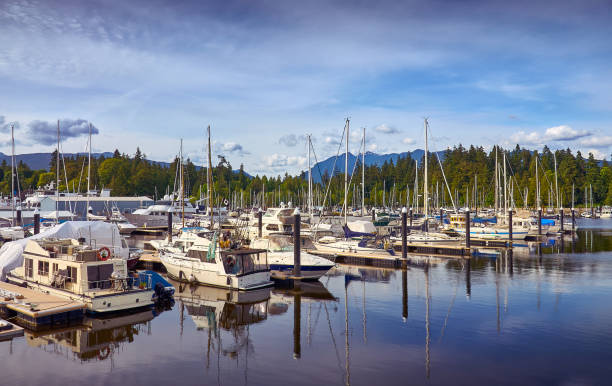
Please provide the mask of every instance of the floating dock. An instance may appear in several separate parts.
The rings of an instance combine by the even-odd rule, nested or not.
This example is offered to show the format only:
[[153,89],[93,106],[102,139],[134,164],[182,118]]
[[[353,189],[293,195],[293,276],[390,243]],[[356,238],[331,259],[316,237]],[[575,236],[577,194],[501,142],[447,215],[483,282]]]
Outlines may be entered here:
[[86,307],[85,303],[77,302],[30,289],[7,283],[0,282],[0,316],[7,318],[13,318],[19,324],[31,329],[37,329],[60,325],[69,324],[73,322],[80,321],[83,317]]
[[0,318],[0,342],[3,341],[10,340],[16,337],[24,336],[24,329],[14,324],[4,320]]
[[161,261],[157,252],[146,252],[141,255],[139,260],[138,265],[146,269],[164,272],[166,272],[165,268]]

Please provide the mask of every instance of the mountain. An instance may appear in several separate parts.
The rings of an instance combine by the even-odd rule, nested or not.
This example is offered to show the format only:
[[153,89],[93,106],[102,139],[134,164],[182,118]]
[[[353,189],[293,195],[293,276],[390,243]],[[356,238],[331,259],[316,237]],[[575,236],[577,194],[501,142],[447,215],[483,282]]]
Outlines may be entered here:
[[[17,165],[22,160],[31,170],[42,170],[40,169],[48,170],[50,163],[51,163],[52,153],[29,153],[25,154],[21,154],[15,155]],[[104,152],[102,153],[92,153],[92,158],[99,158],[102,156],[106,158],[113,158],[113,152]],[[0,152],[0,162],[6,161],[9,166],[11,162],[11,156]],[[152,163],[160,165],[164,167],[170,167],[170,162],[147,160]],[[63,153],[64,158],[73,157],[80,155],[86,155],[89,153]],[[252,178],[252,176],[245,172],[245,174],[248,178]],[[235,174],[239,173],[239,169],[233,170]],[[200,170],[202,166],[196,166],[196,170]]]
[[[33,170],[48,169],[52,158],[52,153],[29,153],[25,154],[21,154],[15,155],[17,165],[21,161],[26,164],[29,168]],[[103,156],[107,158],[114,156],[112,152],[106,152],[102,153],[92,153],[92,157],[97,158]],[[0,152],[0,162],[5,160],[9,166],[11,162],[11,156]],[[87,153],[64,153],[64,157],[74,157],[77,155],[87,155]]]
[[[424,150],[420,149],[416,149],[415,151],[409,152],[381,154],[370,152],[365,152],[365,162],[366,166],[370,166],[374,165],[380,167],[386,162],[392,162],[396,163],[399,158],[405,158],[408,156],[419,161],[420,162],[424,155]],[[345,167],[345,155],[343,152],[337,159],[333,156],[323,161],[317,163],[312,167],[313,179],[315,183],[321,182],[323,176],[326,172],[331,176],[334,165],[334,160],[336,163],[335,168],[338,173],[344,173]],[[349,152],[348,157],[348,164],[349,172],[353,171],[357,156],[356,156]],[[444,160],[444,151],[440,151],[437,153],[442,161]],[[361,157],[359,155],[359,161],[361,161]]]

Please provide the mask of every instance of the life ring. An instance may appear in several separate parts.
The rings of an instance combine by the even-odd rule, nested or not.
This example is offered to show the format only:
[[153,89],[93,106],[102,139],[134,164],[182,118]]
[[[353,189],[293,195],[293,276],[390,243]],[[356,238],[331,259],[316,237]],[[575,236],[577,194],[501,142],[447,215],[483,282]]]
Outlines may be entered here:
[[101,247],[97,252],[97,256],[98,260],[103,261],[105,261],[110,258],[111,254],[111,252],[109,248],[107,247]]

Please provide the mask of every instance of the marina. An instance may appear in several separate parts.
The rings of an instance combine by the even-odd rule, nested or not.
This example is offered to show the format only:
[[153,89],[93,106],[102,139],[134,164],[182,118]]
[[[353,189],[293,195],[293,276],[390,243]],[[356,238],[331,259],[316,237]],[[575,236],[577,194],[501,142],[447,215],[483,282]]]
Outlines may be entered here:
[[[587,384],[603,384],[608,375],[609,345],[612,341],[612,331],[605,326],[612,321],[612,315],[604,305],[612,292],[609,278],[612,271],[612,224],[608,219],[580,221],[581,229],[575,236],[554,243],[515,245],[513,254],[503,253],[495,258],[474,256],[458,259],[424,257],[399,268],[364,267],[340,263],[318,281],[289,285],[279,283],[272,287],[245,292],[169,281],[176,289],[174,306],[158,311],[144,311],[100,318],[86,317],[73,324],[37,330],[26,327],[24,336],[0,343],[4,376],[7,382],[18,382],[24,369],[23,355],[42,364],[28,371],[33,383],[50,373],[59,383],[67,381],[86,364],[88,377],[113,385],[120,383],[116,375],[131,376],[137,372],[141,382],[164,382],[178,369],[185,384],[286,384],[287,378],[271,377],[281,365],[294,384],[370,384],[384,371],[386,384],[403,384],[407,376],[416,383],[447,384],[452,378],[455,383],[488,383],[509,384],[538,382],[556,383],[569,377]],[[518,364],[524,368],[511,379],[498,378],[497,374],[512,371]],[[135,364],[153,359],[157,365],[143,373]],[[374,368],[371,359],[372,352],[379,357]],[[535,351],[538,355],[520,359]]]
[[143,385],[296,385],[609,385],[612,381],[612,108],[612,51],[606,36],[612,36],[612,2],[608,1],[347,1],[139,0],[121,1],[0,0],[0,259],[0,386]]

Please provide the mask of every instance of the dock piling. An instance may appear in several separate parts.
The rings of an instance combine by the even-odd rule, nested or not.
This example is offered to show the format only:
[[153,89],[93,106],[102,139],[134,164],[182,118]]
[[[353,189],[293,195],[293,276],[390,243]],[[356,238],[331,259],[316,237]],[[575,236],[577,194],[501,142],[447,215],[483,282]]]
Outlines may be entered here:
[[538,210],[538,236],[541,236],[542,234],[542,210],[540,207]]
[[167,216],[168,239],[169,243],[172,242],[173,222],[173,212],[174,212],[172,207],[171,206],[168,210]]
[[572,223],[571,227],[572,233],[574,232],[575,228],[575,211],[573,207],[571,210]]
[[262,236],[262,211],[260,208],[257,213],[258,223],[258,237],[261,238]]
[[22,211],[21,206],[18,206],[16,210],[16,224],[17,226],[21,226],[23,225],[22,216]]
[[513,233],[513,214],[512,210],[509,210],[508,214],[509,228],[509,243],[510,247],[512,245]]
[[34,234],[36,234],[40,233],[40,214],[37,207],[37,209],[34,212]]
[[301,275],[301,266],[300,245],[301,247],[300,232],[301,218],[300,213],[298,208],[296,207],[294,214],[294,225],[293,229],[294,237],[294,271],[293,273],[296,278],[299,278]]
[[405,259],[407,258],[407,209],[404,207],[401,214],[402,218],[402,231],[401,229],[402,235],[402,258]]
[[465,245],[468,250],[470,247],[470,215],[469,211],[466,211],[465,214],[465,230],[466,236]]
[[560,214],[560,230],[563,235],[564,232],[564,211],[565,210],[561,209]]
[[411,207],[409,210],[409,227],[410,225],[409,232],[410,232],[411,228],[412,230],[413,222],[413,210]]

